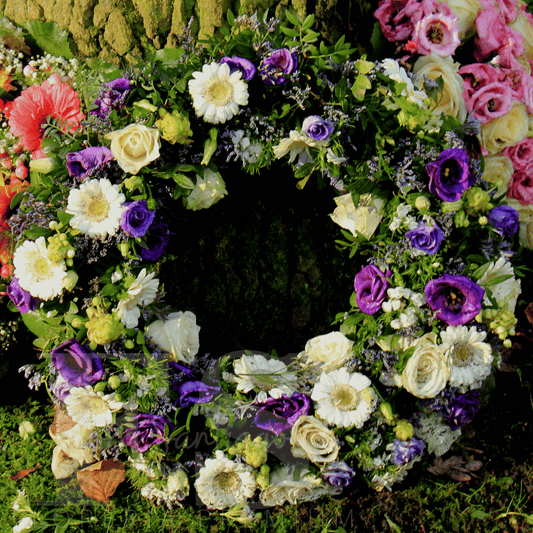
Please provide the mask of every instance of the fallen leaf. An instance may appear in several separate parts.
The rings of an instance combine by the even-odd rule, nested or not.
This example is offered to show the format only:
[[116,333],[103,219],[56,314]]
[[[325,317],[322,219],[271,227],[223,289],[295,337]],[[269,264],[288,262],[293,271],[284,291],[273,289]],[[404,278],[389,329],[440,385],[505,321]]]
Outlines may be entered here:
[[77,479],[81,489],[85,494],[91,498],[101,502],[108,503],[115,491],[117,487],[125,478],[125,471],[123,463],[117,460],[107,459],[89,466],[77,472]]
[[50,428],[51,434],[58,435],[65,432],[69,430],[77,424],[74,421],[68,414],[65,409],[63,410],[56,404],[54,416],[54,420]]
[[39,467],[41,466],[41,463],[39,463],[34,467],[20,470],[20,471],[10,477],[11,480],[15,481],[22,478],[26,477],[29,474],[33,472]]
[[532,302],[526,307],[525,312],[525,314],[528,320],[532,325],[533,323],[533,302]]
[[469,481],[471,480],[471,476],[466,473],[458,471],[451,471],[450,476],[453,480],[458,481]]

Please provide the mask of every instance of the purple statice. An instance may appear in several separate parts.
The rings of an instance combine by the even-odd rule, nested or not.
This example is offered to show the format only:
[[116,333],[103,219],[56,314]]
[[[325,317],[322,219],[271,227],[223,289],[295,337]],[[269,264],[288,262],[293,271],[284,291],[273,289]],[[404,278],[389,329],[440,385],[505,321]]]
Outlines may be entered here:
[[241,72],[243,81],[250,81],[254,76],[257,70],[255,66],[252,62],[247,59],[237,56],[232,57],[223,57],[219,62],[223,64],[228,64],[231,73],[237,72]]
[[416,228],[407,232],[406,236],[409,240],[412,246],[417,249],[425,252],[429,255],[435,255],[444,239],[444,235],[441,229],[436,225],[430,225],[423,221],[421,221]]
[[176,387],[177,399],[176,404],[183,408],[192,404],[206,403],[211,402],[215,396],[221,392],[221,388],[211,386],[199,380],[195,380],[191,381],[185,381]]
[[52,350],[51,355],[51,361],[62,377],[72,386],[81,387],[94,384],[103,377],[103,365],[99,356],[90,349],[88,345],[82,345],[77,339],[73,338],[64,342]]
[[519,216],[517,211],[513,207],[506,205],[502,205],[493,208],[488,214],[487,217],[489,224],[501,235],[509,237],[518,231],[519,227]]
[[321,477],[331,485],[338,487],[348,487],[352,482],[356,473],[346,462],[336,461],[335,462],[329,463],[320,474]]
[[135,418],[135,428],[126,428],[123,436],[123,440],[127,446],[138,452],[146,452],[151,446],[163,443],[166,439],[165,432],[165,426],[172,427],[171,423],[163,418],[158,416],[146,413],[140,413]]
[[470,171],[469,164],[469,158],[465,150],[458,148],[449,148],[441,152],[436,160],[431,162],[426,165],[426,170],[430,178],[429,187],[430,192],[446,202],[453,202],[459,200],[464,192],[474,183],[475,179]]
[[114,160],[114,156],[109,148],[104,146],[98,146],[96,147],[89,147],[76,152],[69,152],[66,157],[66,164],[69,175],[79,181],[91,176],[103,168],[107,162]]
[[114,109],[121,109],[131,91],[130,79],[124,77],[120,77],[106,84],[104,88],[101,90],[100,94],[94,103],[96,109],[91,110],[89,113],[95,115],[101,119],[107,119],[110,113]]
[[262,80],[265,85],[273,86],[282,85],[288,81],[287,77],[296,71],[298,64],[298,59],[296,53],[286,49],[277,49],[265,57],[260,64],[259,72]]
[[39,300],[35,298],[27,291],[20,287],[19,280],[15,277],[14,277],[7,288],[6,293],[20,313],[25,314],[35,309]]
[[155,216],[155,211],[148,209],[146,200],[139,200],[122,203],[122,212],[120,220],[120,228],[128,234],[136,238],[144,236],[154,220]]
[[316,141],[325,141],[329,139],[335,128],[333,124],[319,116],[315,115],[310,115],[303,120],[302,127],[302,133]]
[[388,279],[393,273],[389,270],[385,275],[380,269],[374,265],[367,265],[355,276],[354,283],[354,287],[356,294],[356,301],[359,308],[364,314],[376,314],[381,308],[382,303],[386,297],[388,289],[390,285]]
[[307,415],[311,406],[311,401],[307,395],[300,393],[295,393],[291,396],[283,395],[278,398],[269,397],[265,402],[258,404],[260,408],[257,413],[254,421],[257,427],[271,432],[278,436],[285,431],[291,429],[297,419],[301,416]]
[[143,260],[152,261],[157,261],[163,254],[173,234],[169,229],[169,227],[166,223],[158,222],[151,225],[145,237],[145,247],[140,248],[139,255]]
[[480,407],[479,397],[481,393],[478,391],[471,391],[458,396],[446,406],[447,413],[445,417],[445,421],[450,427],[454,431],[462,427],[474,419],[475,415]]
[[426,285],[425,290],[426,299],[428,304],[432,310],[437,312],[437,318],[443,320],[447,325],[454,326],[464,325],[478,315],[481,310],[483,298],[485,293],[484,289],[466,277],[461,275],[454,275],[444,274],[443,276],[431,281]]
[[412,439],[405,441],[398,439],[393,439],[394,449],[393,463],[399,466],[413,461],[416,457],[421,456],[425,449],[426,445],[423,440],[413,437]]

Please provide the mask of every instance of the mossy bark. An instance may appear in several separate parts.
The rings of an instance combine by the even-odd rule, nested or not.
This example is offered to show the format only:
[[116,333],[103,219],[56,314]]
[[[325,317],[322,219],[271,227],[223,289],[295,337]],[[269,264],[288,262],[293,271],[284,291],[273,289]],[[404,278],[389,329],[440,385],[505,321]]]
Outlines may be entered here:
[[71,33],[74,51],[81,56],[98,57],[117,64],[131,61],[136,56],[142,55],[152,50],[176,46],[176,36],[181,33],[191,17],[195,19],[194,31],[200,36],[212,35],[225,25],[225,16],[229,8],[235,13],[243,12],[248,13],[267,10],[282,19],[286,9],[303,17],[312,13],[316,16],[317,28],[328,41],[335,41],[344,33],[349,42],[367,43],[372,25],[362,24],[361,17],[368,14],[377,1],[370,2],[363,0],[0,0],[0,13],[18,25],[33,20],[45,22],[53,21]]

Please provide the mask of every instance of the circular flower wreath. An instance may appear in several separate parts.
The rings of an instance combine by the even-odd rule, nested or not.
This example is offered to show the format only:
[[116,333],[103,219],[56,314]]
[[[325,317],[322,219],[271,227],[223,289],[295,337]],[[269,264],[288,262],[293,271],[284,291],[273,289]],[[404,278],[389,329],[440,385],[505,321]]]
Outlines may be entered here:
[[[147,64],[109,75],[96,93],[93,85],[105,75],[75,61],[40,59],[25,63],[3,51],[8,83],[24,84],[19,96],[3,105],[4,248],[15,252],[2,254],[3,275],[11,279],[5,292],[36,338],[42,361],[24,368],[31,385],[45,384],[55,405],[53,472],[60,479],[76,474],[81,481],[103,467],[125,472],[142,495],[160,504],[180,505],[192,489],[209,509],[226,510],[243,521],[254,520],[248,504],[274,506],[338,494],[361,478],[378,491],[402,480],[418,460],[446,453],[478,411],[488,383],[514,333],[515,309],[520,291],[518,245],[533,245],[533,200],[531,150],[533,24],[523,6],[486,1],[471,11],[455,9],[455,2],[383,0],[375,14],[385,39],[396,44],[401,57],[373,61],[351,58],[354,51],[342,38],[332,47],[318,41],[311,15],[303,21],[288,13],[289,25],[273,19],[228,14],[229,27],[203,46],[193,42],[187,27],[177,49],[159,51]],[[332,332],[310,339],[295,359],[259,353],[201,355],[197,319],[189,310],[169,310],[162,300],[158,268],[175,233],[177,205],[193,210],[208,208],[228,194],[222,174],[234,164],[253,174],[269,167],[277,159],[291,167],[301,189],[312,176],[339,190],[331,217],[342,229],[342,246],[359,259],[348,311],[339,314]],[[194,424],[211,435],[212,453],[190,445]],[[8,220],[9,200],[17,208]]]

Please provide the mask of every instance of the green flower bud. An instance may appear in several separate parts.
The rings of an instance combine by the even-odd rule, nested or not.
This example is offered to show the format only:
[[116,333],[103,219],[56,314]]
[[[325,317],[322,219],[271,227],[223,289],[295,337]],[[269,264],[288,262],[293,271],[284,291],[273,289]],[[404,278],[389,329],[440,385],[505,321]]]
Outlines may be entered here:
[[143,184],[143,179],[139,176],[131,176],[133,177],[126,178],[123,182],[127,190],[131,192],[132,191],[136,189],[141,189]]
[[124,242],[120,242],[119,247],[121,255],[125,258],[127,258],[129,253],[129,249],[130,245],[128,241],[122,241]]
[[257,469],[267,461],[267,450],[268,442],[264,441],[259,437],[255,438],[253,442],[249,434],[244,441],[244,450],[241,452],[246,463]]
[[415,207],[421,212],[423,212],[428,211],[431,205],[431,202],[429,198],[425,196],[420,196],[416,198],[415,203]]
[[403,419],[398,421],[395,429],[396,437],[401,440],[406,441],[412,439],[414,433],[414,429],[412,425],[408,420]]
[[70,270],[66,272],[66,276],[63,281],[62,284],[66,291],[72,291],[76,285],[78,281],[79,277],[77,273],[71,270]]
[[262,465],[260,470],[258,474],[256,476],[256,481],[260,488],[264,490],[265,489],[270,485],[270,469],[271,468],[266,465]]
[[462,210],[457,212],[456,213],[454,217],[454,222],[457,228],[458,227],[468,227],[470,223],[468,219],[466,212]]
[[173,144],[177,143],[182,144],[187,144],[193,141],[188,137],[192,136],[192,132],[190,128],[190,123],[188,118],[182,115],[175,109],[171,114],[167,113],[160,119],[155,122],[155,126],[160,132],[162,138]]
[[474,216],[478,213],[487,211],[488,205],[490,202],[490,197],[488,193],[484,190],[478,187],[472,187],[465,191],[463,197],[464,203],[464,207],[466,211],[469,215]]
[[72,327],[76,328],[80,328],[84,323],[84,321],[79,317],[75,317],[71,322]]
[[117,317],[112,314],[108,314],[99,309],[91,308],[87,308],[87,315],[90,320],[86,323],[87,331],[87,336],[90,342],[100,345],[106,345],[120,337],[124,330],[124,326]]
[[96,392],[104,392],[106,388],[107,385],[106,382],[100,381],[93,387],[93,390]]
[[48,244],[47,249],[49,258],[53,261],[59,262],[67,258],[69,251],[74,249],[69,243],[66,235],[62,234],[56,234],[51,236],[47,240]]
[[140,109],[144,109],[148,111],[153,113],[157,111],[157,107],[152,104],[151,104],[148,100],[144,99],[133,103],[133,107],[139,108]]
[[125,348],[129,349],[133,349],[135,345],[133,340],[129,339],[124,342],[124,344]]
[[35,171],[41,174],[47,174],[53,171],[57,167],[56,163],[55,158],[51,157],[45,157],[45,158],[33,160],[30,161],[29,166],[31,171]]
[[382,402],[380,405],[380,409],[381,413],[384,417],[387,423],[391,425],[395,418],[395,417],[392,410],[392,406],[387,402]]
[[116,390],[121,384],[122,383],[120,377],[116,375],[113,375],[109,377],[108,381],[108,385],[114,390]]
[[483,226],[488,224],[488,218],[485,216],[481,216],[478,221],[480,225],[482,225]]
[[152,211],[156,210],[157,206],[157,202],[154,198],[150,198],[146,200],[147,204],[147,208]]
[[463,201],[464,200],[460,199],[454,202],[442,202],[441,207],[443,213],[453,213],[458,211],[462,208],[463,204]]

